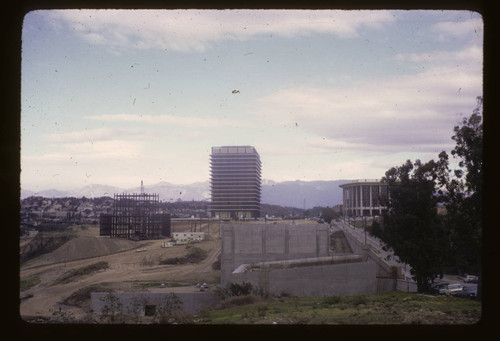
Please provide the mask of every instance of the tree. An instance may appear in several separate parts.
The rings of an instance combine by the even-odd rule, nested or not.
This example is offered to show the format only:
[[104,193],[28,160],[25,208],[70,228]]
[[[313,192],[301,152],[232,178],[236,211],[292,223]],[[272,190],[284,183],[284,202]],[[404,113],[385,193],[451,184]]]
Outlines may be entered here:
[[155,320],[159,323],[170,323],[175,322],[175,314],[181,309],[182,303],[178,296],[174,293],[170,293],[169,295],[165,296],[161,304],[157,307],[155,315]]
[[435,278],[443,275],[442,270],[446,262],[446,250],[448,246],[448,238],[445,224],[437,213],[437,204],[443,198],[437,194],[440,189],[440,183],[444,180],[447,168],[447,161],[444,154],[440,154],[440,160],[436,162],[432,160],[424,164],[418,159],[413,163],[409,160],[399,167],[393,167],[387,171],[382,181],[388,185],[388,195],[386,204],[389,212],[383,216],[383,228],[375,222],[373,226],[373,233],[385,242],[403,262],[410,265],[412,275],[416,281],[419,292],[429,291],[430,282]]
[[108,323],[116,323],[122,321],[123,313],[122,308],[123,306],[118,296],[117,296],[112,293],[108,293],[108,294],[100,299],[105,304],[101,309],[101,320],[107,320]]
[[[396,254],[402,261],[412,266],[412,273],[417,281],[418,291],[426,291],[431,280],[443,274],[444,269],[459,272],[478,273],[481,281],[482,219],[482,157],[483,143],[482,98],[478,97],[476,107],[469,118],[464,118],[460,124],[454,127],[454,134],[452,138],[457,144],[451,152],[454,158],[459,158],[458,169],[450,169],[448,156],[444,151],[440,153],[437,163],[432,160],[423,165],[418,159],[414,164],[409,160],[400,167],[394,167],[387,171],[383,181],[388,184],[389,195],[386,204],[389,212],[383,216],[382,226],[374,222],[373,233],[380,237]],[[447,213],[443,218],[436,213],[437,204],[444,204]]]
[[451,242],[453,246],[452,252],[455,262],[456,269],[460,272],[474,273],[479,274],[481,267],[480,261],[482,246],[482,224],[483,220],[482,213],[483,179],[482,181],[483,146],[482,97],[478,97],[476,107],[470,117],[462,120],[461,124],[454,127],[454,134],[451,138],[457,143],[451,154],[460,160],[458,164],[459,169],[453,171],[454,177],[449,182],[447,187],[448,199],[446,206],[448,214],[448,223],[452,231],[451,236]]
[[327,223],[330,224],[331,221],[340,217],[340,213],[335,211],[333,208],[325,207],[327,208],[322,208],[320,217]]

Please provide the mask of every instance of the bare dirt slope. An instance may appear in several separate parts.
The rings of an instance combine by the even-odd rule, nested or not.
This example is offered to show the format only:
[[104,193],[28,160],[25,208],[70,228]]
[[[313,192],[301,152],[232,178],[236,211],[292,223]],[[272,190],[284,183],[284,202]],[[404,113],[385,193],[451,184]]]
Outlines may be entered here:
[[[208,240],[193,245],[207,251],[208,257],[198,264],[160,265],[160,260],[184,256],[187,252],[187,246],[177,246],[166,248],[160,246],[169,239],[136,242],[132,241],[97,237],[98,233],[98,227],[89,227],[78,236],[51,253],[40,257],[21,266],[20,275],[21,280],[36,277],[40,278],[40,283],[26,290],[20,292],[21,303],[20,312],[22,317],[41,316],[49,317],[61,308],[66,309],[77,318],[82,318],[89,313],[88,306],[72,307],[59,304],[80,289],[93,285],[106,284],[106,288],[121,291],[147,290],[139,283],[179,283],[189,285],[199,282],[214,283],[219,283],[220,272],[212,269],[212,265],[220,252],[219,225],[211,225]],[[109,268],[77,278],[69,283],[63,284],[55,283],[61,276],[69,271],[81,268],[98,262],[108,262]],[[207,232],[206,224],[202,231]],[[136,251],[140,248],[145,251]]]

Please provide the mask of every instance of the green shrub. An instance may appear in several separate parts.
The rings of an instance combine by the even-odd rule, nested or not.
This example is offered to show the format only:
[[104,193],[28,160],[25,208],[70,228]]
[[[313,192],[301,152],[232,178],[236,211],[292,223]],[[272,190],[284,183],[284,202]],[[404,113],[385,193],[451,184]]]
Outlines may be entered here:
[[341,297],[339,296],[328,296],[323,299],[323,303],[328,304],[326,305],[331,305],[339,303],[341,301]]
[[356,295],[358,296],[353,296],[351,300],[352,304],[356,306],[363,304],[366,305],[368,303],[368,299],[365,296],[361,295]]
[[260,304],[262,305],[257,306],[257,312],[259,317],[263,317],[266,316],[266,312],[268,309],[269,308],[265,305]]
[[236,283],[230,283],[229,285],[229,289],[231,296],[241,296],[250,295],[252,291],[253,287],[251,283],[243,282],[242,284]]

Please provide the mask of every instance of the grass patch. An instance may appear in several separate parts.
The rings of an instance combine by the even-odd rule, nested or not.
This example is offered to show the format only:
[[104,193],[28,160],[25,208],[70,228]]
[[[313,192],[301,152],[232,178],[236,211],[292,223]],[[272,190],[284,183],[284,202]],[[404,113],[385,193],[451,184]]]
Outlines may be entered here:
[[266,298],[250,299],[249,296],[235,297],[224,301],[215,309],[204,313],[200,323],[217,324],[267,324],[275,322],[279,324],[427,324],[473,324],[479,321],[481,314],[481,302],[453,297],[440,297],[426,296],[414,293],[391,292],[366,295],[319,297],[298,297]]
[[20,280],[20,291],[24,291],[29,289],[35,286],[41,282],[40,277],[35,275],[36,276],[31,276],[27,278],[23,279]]
[[65,273],[56,280],[53,284],[64,284],[72,281],[79,278],[96,272],[102,270],[109,268],[109,264],[104,261],[94,263],[90,265],[72,270]]
[[186,248],[188,250],[186,255],[182,257],[176,257],[163,260],[160,260],[159,264],[164,265],[186,264],[191,263],[198,263],[205,259],[208,255],[207,251],[197,247],[193,247],[188,245]]

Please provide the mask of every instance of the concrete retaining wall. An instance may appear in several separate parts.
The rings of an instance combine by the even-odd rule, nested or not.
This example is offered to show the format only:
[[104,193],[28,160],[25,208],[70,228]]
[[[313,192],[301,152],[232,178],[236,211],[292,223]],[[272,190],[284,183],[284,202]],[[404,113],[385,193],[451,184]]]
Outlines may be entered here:
[[299,224],[279,224],[271,223],[269,224],[230,224],[222,226],[221,243],[221,285],[225,286],[230,280],[231,274],[240,264],[250,264],[262,262],[328,256],[330,247],[329,227],[325,225]]
[[401,267],[397,266],[392,266],[379,256],[371,246],[367,246],[362,242],[349,233],[344,233],[347,240],[350,245],[353,252],[363,254],[365,260],[377,264],[377,275],[378,281],[377,288],[377,292],[396,291],[403,291],[416,292],[416,283],[403,280],[399,277],[402,275]]
[[392,270],[393,267],[378,256],[373,248],[370,247],[370,245],[366,245],[362,242],[349,233],[345,233],[346,238],[352,249],[354,253],[359,253],[364,255],[365,259],[376,263],[378,268],[377,274],[380,276],[393,276],[393,271],[397,271],[398,275],[400,272],[400,268],[396,266],[397,270]]
[[365,294],[377,292],[376,265],[372,262],[358,262],[349,263],[329,264],[277,268],[275,267],[266,267],[265,264],[258,270],[248,271],[235,271],[232,277],[232,281],[236,283],[248,282],[257,288],[262,288],[264,292],[274,295],[279,295],[285,293],[300,296],[321,296]]
[[396,288],[397,291],[410,292],[417,292],[417,283],[412,281],[398,279],[397,281]]
[[[220,298],[213,293],[207,292],[191,292],[189,293],[175,293],[181,302],[181,310],[186,313],[191,314],[195,314],[204,308],[207,308],[219,302]],[[171,293],[166,292],[162,293],[134,292],[116,292],[118,293],[111,293],[118,298],[122,305],[122,309],[125,313],[132,308],[131,307],[135,299],[143,299],[147,301],[147,305],[161,305],[164,301]],[[108,295],[108,292],[93,292],[91,295],[91,308],[93,312],[100,313],[101,310],[105,303],[101,299]],[[144,316],[144,310],[139,314]]]

